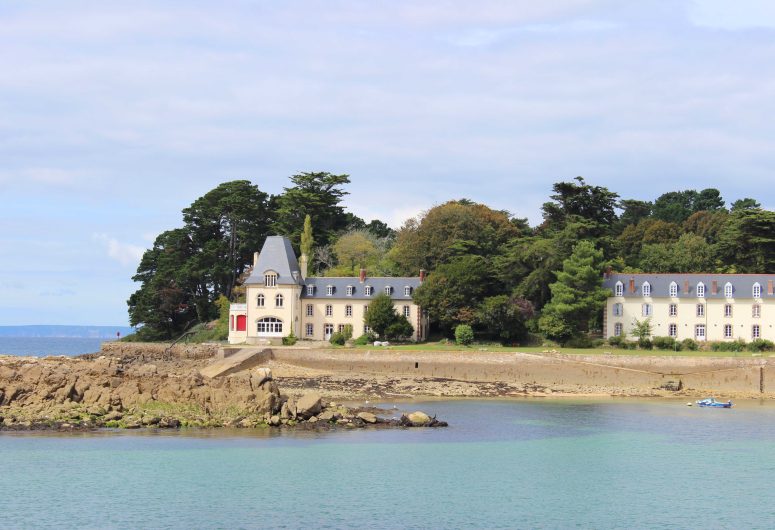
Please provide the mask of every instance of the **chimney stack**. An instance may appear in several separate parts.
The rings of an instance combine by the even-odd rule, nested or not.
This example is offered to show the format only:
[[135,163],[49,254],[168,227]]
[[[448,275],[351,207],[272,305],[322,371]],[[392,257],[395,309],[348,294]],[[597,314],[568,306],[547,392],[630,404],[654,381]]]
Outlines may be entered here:
[[609,279],[612,273],[612,268],[611,266],[607,266],[604,272],[604,279]]
[[635,293],[635,282],[634,278],[630,278],[629,284],[630,292],[631,293]]
[[426,276],[426,272],[424,269],[420,269],[419,274],[419,278],[421,283],[425,281]]
[[365,268],[361,268],[360,270],[359,279],[360,283],[364,283],[366,279],[366,270]]
[[254,252],[253,263],[253,267],[255,268],[259,259],[259,252]]
[[718,282],[715,280],[713,280],[712,283],[712,294],[714,295],[718,294]]
[[684,293],[688,295],[689,291],[689,282],[690,281],[686,280],[684,282]]

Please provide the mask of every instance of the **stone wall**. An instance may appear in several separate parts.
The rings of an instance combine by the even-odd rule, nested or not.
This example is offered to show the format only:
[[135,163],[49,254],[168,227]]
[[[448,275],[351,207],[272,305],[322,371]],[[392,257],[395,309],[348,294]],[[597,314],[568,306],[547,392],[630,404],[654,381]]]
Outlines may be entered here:
[[[102,355],[123,357],[138,358],[149,360],[159,359],[165,356],[166,352],[169,347],[169,343],[118,342],[104,342],[101,346],[101,351],[97,356]],[[169,353],[174,357],[184,359],[205,359],[213,357],[217,355],[220,345],[216,343],[180,343],[173,346]]]

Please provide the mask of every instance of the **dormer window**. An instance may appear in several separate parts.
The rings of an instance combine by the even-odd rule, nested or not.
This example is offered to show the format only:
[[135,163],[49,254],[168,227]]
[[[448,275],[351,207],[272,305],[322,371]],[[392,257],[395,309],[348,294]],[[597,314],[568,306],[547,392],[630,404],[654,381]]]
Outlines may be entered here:
[[757,299],[761,299],[762,290],[761,286],[758,282],[753,284],[753,298]]
[[669,287],[669,296],[674,298],[678,296],[678,286],[676,282],[671,282],[670,286]]
[[696,293],[697,297],[702,298],[706,297],[705,296],[705,285],[701,282],[699,282],[696,287]]
[[384,293],[389,296],[392,294],[392,287],[390,286],[386,286],[384,289]]
[[352,296],[354,291],[354,287],[350,285],[349,284],[346,288],[346,295],[348,296]]
[[329,284],[326,288],[326,295],[328,296],[332,296],[334,292],[334,286],[330,285]]
[[650,282],[644,282],[642,285],[642,295],[645,297],[650,297],[651,295],[651,287],[649,283]]
[[306,288],[306,292],[307,296],[313,296],[315,288],[314,285],[307,285]]
[[364,293],[367,296],[372,296],[373,292],[373,287],[371,286],[365,286]]
[[269,287],[273,287],[276,286],[277,282],[277,274],[273,273],[266,273],[264,276],[265,282],[265,286]]
[[725,298],[730,299],[733,297],[733,287],[731,283],[727,282],[724,287],[724,294]]
[[412,287],[408,286],[405,286],[404,289],[404,296],[411,296],[412,292]]
[[623,287],[624,289],[623,282],[619,281],[615,284],[614,293],[615,291],[615,296],[619,297],[623,296]]

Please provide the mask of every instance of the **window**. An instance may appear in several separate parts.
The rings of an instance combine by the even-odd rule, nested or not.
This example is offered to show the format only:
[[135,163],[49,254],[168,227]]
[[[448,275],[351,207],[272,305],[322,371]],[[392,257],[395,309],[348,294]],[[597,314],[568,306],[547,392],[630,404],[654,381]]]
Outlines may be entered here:
[[620,281],[615,284],[615,288],[614,290],[615,296],[619,296],[617,297],[623,296],[623,283]]
[[371,328],[367,325],[364,325],[364,334],[367,334],[371,332]]
[[642,295],[645,297],[650,297],[651,295],[651,287],[649,283],[650,282],[644,282],[642,285]]
[[678,296],[678,286],[676,282],[671,282],[670,286],[669,287],[669,296],[674,298]]
[[730,299],[733,297],[733,287],[731,283],[727,282],[724,287],[724,294],[725,298]]
[[704,324],[700,324],[695,326],[695,338],[698,340],[705,340],[705,326]]
[[257,299],[257,307],[264,307],[265,305],[265,298],[263,294],[258,294]]
[[705,296],[705,286],[701,281],[699,284],[698,282],[696,289],[696,293],[697,297],[704,298]]
[[314,328],[313,324],[309,323],[306,324],[306,329],[305,333],[307,337],[312,337],[314,334]]
[[403,313],[404,317],[409,318],[410,316],[410,306],[406,305],[404,306],[403,307]]
[[283,295],[281,294],[277,294],[275,298],[276,307],[279,308],[283,307]]
[[333,324],[325,324],[324,327],[324,332],[325,340],[329,340],[330,339],[332,334],[333,334],[334,328]]
[[389,296],[392,294],[392,287],[390,286],[386,286],[384,289],[385,294]]
[[350,285],[349,284],[346,288],[346,296],[352,296],[354,291],[354,287]]
[[340,333],[344,332],[345,326],[345,324],[339,324],[337,327],[337,331]]
[[752,327],[752,338],[755,339],[759,339],[760,337],[760,325],[755,323]]
[[412,287],[406,286],[404,288],[404,296],[411,296],[412,292]]
[[676,338],[677,336],[677,324],[673,323],[670,323],[668,329],[668,335],[671,337]]
[[732,304],[725,304],[724,309],[724,316],[727,317],[732,317]]
[[622,336],[623,331],[623,327],[622,323],[616,322],[614,328],[614,336],[618,337]]
[[753,284],[753,298],[757,299],[761,299],[762,290],[761,286],[758,282]]
[[760,318],[761,312],[761,306],[758,304],[754,304],[752,307],[752,317],[755,318]]
[[673,317],[677,316],[677,304],[670,304],[669,307],[669,316]]
[[373,293],[373,287],[371,286],[366,286],[364,292],[365,295],[367,296],[371,296]]
[[313,296],[314,294],[314,285],[307,285],[306,290],[306,294],[309,296]]
[[614,303],[613,306],[613,315],[616,316],[622,316],[623,314],[623,305],[620,303]]
[[345,308],[345,316],[348,317],[352,317],[353,309],[352,305],[346,305]]
[[282,320],[272,317],[266,317],[257,321],[257,332],[260,334],[282,334]]
[[725,324],[724,327],[724,337],[725,339],[729,339],[733,337],[733,332],[732,325],[730,324]]
[[306,316],[310,317],[313,316],[313,305],[311,304],[307,304],[306,307]]
[[230,330],[232,330],[232,332],[235,328],[234,323],[234,315],[231,315],[230,318]]
[[328,296],[332,296],[334,292],[334,286],[330,285],[329,284],[326,288],[326,295]]
[[367,314],[368,310],[368,305],[364,305],[363,308],[363,312],[364,316]]
[[333,315],[333,306],[331,305],[326,305],[325,308],[325,316],[329,317]]
[[704,304],[697,304],[696,309],[696,316],[699,317],[703,317],[705,314],[705,308]]
[[264,275],[265,281],[265,286],[272,287],[276,286],[277,279],[277,275],[274,273],[268,273]]
[[647,317],[651,316],[652,312],[652,308],[651,304],[643,304],[642,307],[642,316]]

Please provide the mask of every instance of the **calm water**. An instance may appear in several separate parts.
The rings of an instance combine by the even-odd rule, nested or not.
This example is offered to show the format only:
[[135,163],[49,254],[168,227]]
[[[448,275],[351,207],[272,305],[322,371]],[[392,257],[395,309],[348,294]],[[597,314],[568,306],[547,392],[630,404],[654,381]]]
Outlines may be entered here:
[[168,528],[560,528],[775,528],[775,496],[770,489],[775,472],[775,407],[744,403],[732,410],[703,410],[672,402],[594,401],[512,401],[440,401],[406,406],[435,412],[453,425],[446,430],[366,431],[308,434],[204,432],[196,433],[108,433],[60,436],[0,434],[0,527]]
[[100,345],[107,339],[92,338],[46,337],[0,337],[0,355],[25,355],[32,356],[65,355],[69,356],[96,352],[100,351]]

